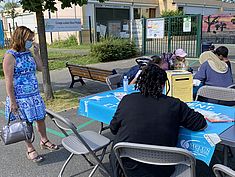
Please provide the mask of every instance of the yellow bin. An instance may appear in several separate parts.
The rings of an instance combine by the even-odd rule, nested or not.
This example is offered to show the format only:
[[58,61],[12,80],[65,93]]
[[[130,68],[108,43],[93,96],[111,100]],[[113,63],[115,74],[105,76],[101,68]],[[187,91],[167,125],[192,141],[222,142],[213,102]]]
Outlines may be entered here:
[[172,96],[173,97],[178,98],[182,101],[186,102],[190,102],[193,101],[193,80],[192,73],[188,72],[189,71],[177,70],[168,70],[170,71],[166,71],[169,82],[166,83],[166,91],[170,90],[169,91],[168,96]]

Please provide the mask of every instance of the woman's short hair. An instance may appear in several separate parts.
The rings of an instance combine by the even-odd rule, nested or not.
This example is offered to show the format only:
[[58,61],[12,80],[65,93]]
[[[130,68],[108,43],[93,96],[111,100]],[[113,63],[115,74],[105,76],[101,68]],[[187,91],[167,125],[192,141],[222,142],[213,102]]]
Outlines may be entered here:
[[229,57],[228,56],[228,52],[229,52],[227,47],[223,46],[221,46],[217,48],[216,49],[214,52],[216,55],[220,56],[221,55],[225,58]]
[[28,40],[30,36],[34,35],[34,32],[28,28],[24,26],[20,26],[16,28],[11,39],[11,48],[19,52],[20,51],[25,51],[25,44],[26,40]]
[[167,80],[167,76],[166,72],[162,69],[156,64],[152,63],[150,63],[145,67],[144,67],[142,72],[138,78],[136,83],[135,88],[140,90],[140,93],[145,96],[151,96],[155,98],[159,98],[161,95],[163,90],[163,86]]

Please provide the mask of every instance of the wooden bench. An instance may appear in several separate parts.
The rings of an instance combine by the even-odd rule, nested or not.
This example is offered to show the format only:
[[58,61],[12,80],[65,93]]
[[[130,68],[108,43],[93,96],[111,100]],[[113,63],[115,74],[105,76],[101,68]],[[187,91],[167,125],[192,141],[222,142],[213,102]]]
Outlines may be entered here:
[[95,80],[106,83],[106,77],[110,75],[118,73],[114,70],[110,71],[111,70],[107,70],[90,67],[77,65],[73,64],[66,63],[66,68],[67,66],[71,75],[72,81],[70,85],[70,89],[71,87],[72,89],[75,82],[79,82],[83,85],[85,85],[85,83],[83,79],[84,78]]

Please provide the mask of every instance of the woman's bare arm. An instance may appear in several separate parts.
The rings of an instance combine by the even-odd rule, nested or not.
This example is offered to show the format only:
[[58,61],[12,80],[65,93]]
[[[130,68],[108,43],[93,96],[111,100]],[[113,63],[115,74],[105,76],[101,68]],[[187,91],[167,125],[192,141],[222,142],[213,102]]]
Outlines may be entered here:
[[13,80],[14,68],[15,62],[16,62],[14,57],[10,54],[6,54],[4,57],[3,64],[3,69],[5,78],[6,86],[7,95],[9,96],[10,101],[10,105],[11,111],[16,112],[18,108],[18,106],[16,102],[14,91]]
[[42,71],[43,67],[43,65],[41,57],[39,51],[39,45],[36,43],[33,44],[34,52],[34,56],[37,67],[38,72],[39,71]]

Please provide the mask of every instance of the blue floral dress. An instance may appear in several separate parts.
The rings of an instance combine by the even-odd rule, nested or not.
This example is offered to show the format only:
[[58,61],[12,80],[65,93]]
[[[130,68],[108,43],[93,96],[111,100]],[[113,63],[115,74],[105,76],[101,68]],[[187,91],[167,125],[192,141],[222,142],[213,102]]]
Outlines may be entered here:
[[[31,122],[44,119],[44,118],[46,114],[44,101],[40,95],[38,83],[36,76],[36,64],[34,59],[30,51],[21,52],[17,52],[13,50],[8,50],[6,53],[12,54],[14,57],[16,61],[14,68],[13,82],[15,98],[18,105],[20,111],[23,115],[22,118],[24,119],[28,119],[29,122]],[[7,120],[9,119],[10,107],[10,101],[8,96],[6,99],[5,114],[5,116]],[[15,120],[15,117],[12,113],[11,120]]]

